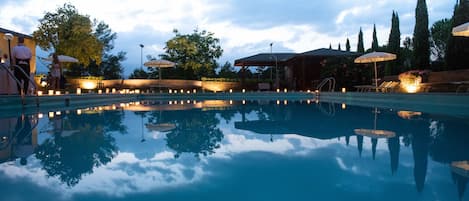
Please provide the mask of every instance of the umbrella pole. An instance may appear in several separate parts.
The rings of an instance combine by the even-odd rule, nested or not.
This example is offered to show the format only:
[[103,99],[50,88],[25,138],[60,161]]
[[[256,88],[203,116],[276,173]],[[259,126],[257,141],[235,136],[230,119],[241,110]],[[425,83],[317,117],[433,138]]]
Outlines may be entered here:
[[375,91],[378,92],[378,88],[376,87],[378,87],[377,72],[377,67],[376,62],[374,62],[374,66],[375,76]]

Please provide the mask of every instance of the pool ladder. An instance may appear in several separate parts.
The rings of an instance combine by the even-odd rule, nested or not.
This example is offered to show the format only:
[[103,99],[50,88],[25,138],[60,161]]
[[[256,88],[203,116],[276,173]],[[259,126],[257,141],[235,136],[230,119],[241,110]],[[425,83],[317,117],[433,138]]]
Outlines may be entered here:
[[321,81],[321,83],[317,86],[317,90],[320,91],[321,91],[322,88],[327,84],[328,84],[328,92],[334,92],[336,83],[336,81],[334,77],[328,77]]
[[[14,71],[10,71],[9,67],[3,64],[0,64],[0,67],[4,69],[8,74],[9,76],[13,78],[17,85],[18,84],[20,86],[19,93],[20,94],[23,107],[26,104],[25,99],[25,95],[27,95],[23,93],[23,86],[21,82],[17,79],[13,72]],[[39,99],[37,93],[37,87],[34,81],[31,77],[30,74],[26,73],[20,66],[16,65],[12,65],[12,67],[19,70],[22,74],[26,76],[31,85],[30,86],[34,88],[34,90],[33,94],[35,94],[36,98],[36,106],[39,106]]]

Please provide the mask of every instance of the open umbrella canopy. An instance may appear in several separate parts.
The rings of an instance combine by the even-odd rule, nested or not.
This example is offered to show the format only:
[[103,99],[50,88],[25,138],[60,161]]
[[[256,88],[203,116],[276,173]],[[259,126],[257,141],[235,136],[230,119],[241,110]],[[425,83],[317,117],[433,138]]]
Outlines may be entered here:
[[372,52],[363,55],[359,57],[354,60],[355,63],[372,63],[386,61],[394,60],[397,58],[395,54],[388,53],[384,52]]
[[166,132],[172,130],[176,128],[176,125],[172,123],[163,123],[153,124],[147,123],[149,124],[145,124],[146,128],[152,131]]
[[148,61],[144,63],[144,66],[149,67],[154,67],[163,68],[174,67],[175,65],[175,63],[170,61],[164,60],[150,60],[152,61]]
[[[66,62],[75,63],[79,62],[79,60],[73,57],[65,55],[58,55],[58,58],[59,62]],[[43,60],[48,61],[53,61],[53,60],[52,56],[51,56],[47,58],[43,58]]]
[[383,52],[372,52],[363,55],[359,57],[354,60],[355,63],[374,63],[375,84],[376,92],[378,92],[377,69],[376,63],[379,62],[394,60],[398,57],[394,54]]
[[458,36],[469,37],[469,22],[467,22],[465,23],[460,25],[453,28],[452,31],[453,36]]

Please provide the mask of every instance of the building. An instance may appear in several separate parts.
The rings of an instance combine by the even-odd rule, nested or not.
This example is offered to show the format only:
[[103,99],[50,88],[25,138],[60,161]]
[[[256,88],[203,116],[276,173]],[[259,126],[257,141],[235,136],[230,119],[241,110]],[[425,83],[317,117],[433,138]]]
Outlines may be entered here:
[[[243,73],[248,67],[257,66],[269,66],[273,68],[276,73],[274,86],[275,88],[286,87],[296,90],[303,90],[315,88],[317,83],[321,80],[321,70],[325,65],[328,58],[354,58],[360,55],[356,52],[352,52],[330,49],[322,48],[302,53],[264,53],[258,54],[235,60],[235,66],[240,66]],[[242,75],[242,84],[244,79]]]
[[18,41],[18,37],[21,36],[25,38],[25,45],[31,49],[33,57],[31,59],[30,64],[30,68],[31,72],[29,73],[35,73],[36,71],[36,44],[32,36],[26,34],[20,33],[6,29],[0,27],[0,55],[3,57],[4,54],[7,54],[9,59],[10,57],[10,53],[8,44],[8,40],[6,39],[5,34],[10,33],[13,35],[13,39],[10,40],[10,47],[11,49],[16,46]]

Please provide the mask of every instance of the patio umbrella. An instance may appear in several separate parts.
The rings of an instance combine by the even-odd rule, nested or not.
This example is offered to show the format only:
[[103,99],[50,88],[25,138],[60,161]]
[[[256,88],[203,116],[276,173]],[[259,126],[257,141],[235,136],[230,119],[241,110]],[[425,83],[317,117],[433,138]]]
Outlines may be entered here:
[[354,129],[354,133],[360,135],[369,137],[374,138],[392,138],[396,136],[396,133],[392,131],[382,130],[376,129],[377,125],[377,113],[379,113],[378,109],[376,107],[374,111],[374,125],[373,129],[363,129],[365,128]]
[[467,161],[456,161],[451,163],[451,167],[452,171],[462,176],[469,178],[469,162]]
[[[59,62],[63,62],[64,63],[66,62],[71,63],[75,63],[79,62],[79,60],[73,57],[65,55],[58,55],[58,58]],[[43,58],[43,60],[48,61],[53,61],[53,60],[52,56],[51,56],[47,58]]]
[[453,28],[452,31],[453,36],[458,36],[469,37],[469,22],[467,22],[465,23],[460,25]]
[[377,73],[377,68],[376,63],[379,62],[394,60],[396,59],[396,55],[394,54],[383,52],[370,52],[372,53],[365,54],[355,59],[354,63],[374,63],[375,81],[376,92],[377,90],[378,92]]
[[159,71],[159,78],[161,81],[161,68],[165,68],[174,67],[176,64],[173,62],[165,60],[152,60],[144,63],[144,66],[149,67],[155,67],[159,68],[158,73]]
[[144,125],[146,126],[146,128],[152,131],[166,132],[172,130],[176,128],[176,125],[172,123],[160,123],[156,124],[148,123]]

